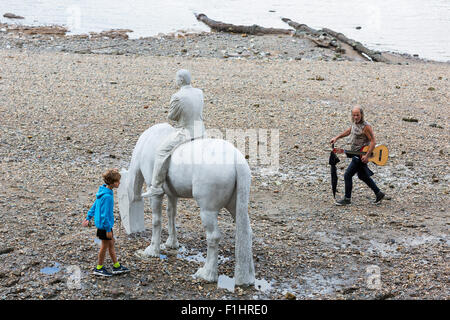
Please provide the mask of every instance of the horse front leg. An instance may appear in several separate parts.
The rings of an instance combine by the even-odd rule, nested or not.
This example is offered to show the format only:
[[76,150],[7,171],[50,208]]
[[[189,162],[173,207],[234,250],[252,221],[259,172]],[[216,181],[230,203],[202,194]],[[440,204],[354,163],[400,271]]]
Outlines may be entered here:
[[177,203],[178,197],[168,196],[168,204],[167,208],[168,222],[168,233],[169,235],[167,240],[165,243],[165,248],[176,249],[180,246],[179,245],[177,238],[176,229],[176,219],[177,207]]
[[160,253],[161,226],[161,220],[162,202],[163,196],[158,195],[158,196],[151,196],[152,218],[152,236],[151,243],[144,251],[144,255],[147,256],[159,257]]
[[204,227],[206,231],[207,245],[207,256],[206,261],[203,267],[196,272],[195,276],[205,280],[209,282],[216,282],[218,279],[218,254],[219,244],[221,237],[220,229],[218,227],[218,211],[213,211],[201,210],[201,220]]

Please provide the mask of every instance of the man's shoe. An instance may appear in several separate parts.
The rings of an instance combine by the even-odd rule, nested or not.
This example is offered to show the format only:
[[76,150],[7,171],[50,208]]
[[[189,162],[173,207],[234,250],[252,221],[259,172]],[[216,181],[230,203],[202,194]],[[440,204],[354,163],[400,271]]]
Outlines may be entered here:
[[341,206],[350,205],[351,203],[351,199],[345,197],[340,200],[336,201],[336,205]]
[[375,203],[377,203],[381,201],[385,196],[386,195],[382,192],[380,191],[376,194],[376,198],[374,202]]
[[117,268],[113,266],[112,273],[114,274],[118,274],[130,272],[131,271],[127,268],[121,265]]
[[112,276],[112,272],[111,274],[104,266],[100,269],[94,268],[93,274],[96,275],[101,276],[108,277]]

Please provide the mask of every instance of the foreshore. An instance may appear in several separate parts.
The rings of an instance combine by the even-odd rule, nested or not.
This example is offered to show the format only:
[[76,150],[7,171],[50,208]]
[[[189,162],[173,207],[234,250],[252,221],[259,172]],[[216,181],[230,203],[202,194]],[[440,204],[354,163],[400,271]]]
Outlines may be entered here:
[[[208,32],[192,33],[181,31],[136,39],[129,38],[133,31],[128,29],[114,29],[101,32],[92,32],[88,34],[80,34],[70,35],[65,27],[59,26],[26,26],[2,23],[0,21],[0,47],[9,49],[24,50],[28,52],[63,52],[85,54],[130,55],[162,56],[192,58],[203,57],[231,59],[260,60],[289,60],[352,61],[367,61],[366,57],[359,54],[346,45],[346,52],[336,52],[328,48],[319,47],[311,41],[302,37],[283,35],[273,35],[257,36],[251,35]],[[435,62],[407,53],[386,52],[382,55],[396,64],[406,64],[418,62]],[[450,62],[436,62],[448,64]]]
[[[0,108],[1,114],[0,169],[0,299],[388,299],[448,299],[449,197],[449,120],[450,64],[422,60],[406,55],[389,54],[396,62],[391,64],[374,63],[355,56],[337,55],[331,50],[314,46],[306,40],[287,36],[256,36],[209,33],[190,35],[183,34],[134,40],[119,36],[77,37],[0,32]],[[253,250],[257,282],[254,287],[229,289],[224,285],[234,273],[234,222],[224,209],[218,219],[223,237],[219,246],[219,284],[208,284],[192,278],[206,254],[206,239],[195,200],[179,199],[177,223],[180,250],[148,261],[139,260],[133,253],[148,246],[151,238],[151,209],[146,203],[147,231],[129,236],[123,231],[116,201],[114,230],[119,258],[132,272],[109,279],[99,279],[91,274],[98,251],[94,228],[82,228],[81,223],[94,200],[104,170],[111,167],[126,168],[139,135],[151,125],[166,121],[169,99],[177,89],[174,84],[175,72],[182,68],[191,70],[193,86],[203,89],[205,98],[204,118],[207,128],[226,129],[274,129],[279,131],[279,171],[268,173],[262,165],[253,165],[249,211],[253,234]],[[371,164],[375,181],[389,197],[375,206],[370,190],[355,177],[352,206],[336,208],[331,191],[328,141],[350,125],[350,108],[357,104],[364,108],[366,120],[373,126],[378,144],[386,144],[391,152],[388,164],[382,168]],[[338,198],[344,194],[343,173],[349,162],[342,156],[338,168]],[[80,270],[80,287],[70,288],[68,280],[73,269]],[[370,270],[379,270],[380,282],[376,288],[370,285]],[[164,216],[162,242],[167,238],[167,220]]]

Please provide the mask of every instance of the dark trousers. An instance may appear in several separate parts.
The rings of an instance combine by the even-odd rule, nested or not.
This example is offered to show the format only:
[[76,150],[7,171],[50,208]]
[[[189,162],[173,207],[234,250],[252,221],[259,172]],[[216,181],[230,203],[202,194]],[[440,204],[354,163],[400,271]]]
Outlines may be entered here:
[[351,198],[352,188],[353,186],[352,179],[355,174],[357,174],[359,179],[365,182],[376,195],[380,190],[370,176],[374,173],[368,168],[367,164],[362,162],[359,156],[353,156],[350,164],[346,170],[344,175],[345,187],[345,197],[349,199]]

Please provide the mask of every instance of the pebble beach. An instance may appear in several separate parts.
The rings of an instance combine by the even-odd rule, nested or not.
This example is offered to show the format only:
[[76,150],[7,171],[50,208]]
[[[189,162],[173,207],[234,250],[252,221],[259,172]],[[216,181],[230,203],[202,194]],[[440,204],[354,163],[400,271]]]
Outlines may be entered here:
[[[0,300],[76,299],[195,299],[271,299],[364,299],[449,299],[449,171],[450,64],[423,60],[404,54],[385,53],[394,63],[373,63],[355,55],[337,54],[329,49],[316,47],[309,40],[287,36],[259,36],[204,33],[194,35],[180,34],[130,40],[121,32],[87,37],[38,35],[1,31],[0,36]],[[218,218],[222,236],[219,254],[219,283],[205,283],[192,277],[206,257],[206,239],[195,200],[181,198],[178,203],[177,230],[181,248],[177,251],[163,251],[161,257],[143,261],[135,256],[135,252],[148,246],[151,238],[151,211],[148,201],[145,208],[147,230],[138,234],[127,235],[122,227],[116,199],[114,231],[118,258],[132,272],[108,279],[92,276],[99,248],[94,229],[80,226],[94,200],[105,168],[127,168],[137,139],[149,126],[167,121],[170,96],[177,91],[174,82],[175,72],[182,68],[191,70],[193,86],[203,90],[205,99],[204,118],[206,127],[224,132],[228,129],[266,129],[279,131],[279,170],[267,171],[262,165],[253,165],[249,212],[253,234],[253,251],[257,281],[254,287],[234,289],[234,221],[224,209]],[[376,182],[388,197],[376,206],[370,189],[355,177],[352,206],[335,207],[330,183],[329,140],[350,126],[350,109],[357,104],[364,108],[366,120],[373,126],[377,143],[388,146],[390,155],[387,165],[380,167],[370,164]],[[343,174],[349,162],[343,155],[338,166],[338,197],[342,197],[344,189]],[[376,289],[369,284],[370,270],[378,272],[380,281]],[[69,286],[73,269],[80,271],[76,287]],[[167,238],[167,220],[164,216],[162,242]]]

